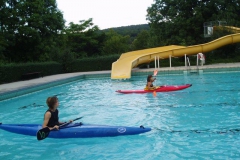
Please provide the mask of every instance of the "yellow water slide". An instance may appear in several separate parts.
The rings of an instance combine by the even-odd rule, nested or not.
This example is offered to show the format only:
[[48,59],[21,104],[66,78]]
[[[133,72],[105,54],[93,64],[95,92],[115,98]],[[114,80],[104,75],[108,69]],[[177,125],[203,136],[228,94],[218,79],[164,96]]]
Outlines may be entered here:
[[[165,59],[170,57],[181,57],[185,55],[191,55],[199,53],[203,53],[211,51],[226,45],[240,42],[240,28],[225,26],[224,28],[230,30],[237,34],[232,34],[228,35],[207,43],[198,45],[188,46],[180,46],[174,45],[162,47],[153,48],[123,53],[117,61],[112,64],[111,77],[113,79],[122,79],[131,78],[131,72],[132,68],[136,67],[141,64],[146,63],[148,63],[155,60],[155,55],[161,59]],[[216,29],[221,29],[224,27],[214,27],[214,31]]]

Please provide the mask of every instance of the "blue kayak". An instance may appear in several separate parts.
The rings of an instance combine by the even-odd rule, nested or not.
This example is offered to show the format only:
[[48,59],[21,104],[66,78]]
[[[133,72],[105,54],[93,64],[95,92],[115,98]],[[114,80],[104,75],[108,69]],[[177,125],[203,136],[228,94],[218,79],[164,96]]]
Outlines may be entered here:
[[[103,137],[111,137],[115,136],[132,135],[144,133],[152,130],[150,129],[152,128],[146,128],[142,126],[138,127],[115,126],[101,125],[83,124],[81,123],[72,123],[60,128],[59,130],[55,130],[51,131],[48,137],[53,138],[82,138]],[[0,122],[0,129],[19,134],[34,136],[36,136],[36,134],[38,130],[42,129],[42,125],[36,124],[1,124]]]

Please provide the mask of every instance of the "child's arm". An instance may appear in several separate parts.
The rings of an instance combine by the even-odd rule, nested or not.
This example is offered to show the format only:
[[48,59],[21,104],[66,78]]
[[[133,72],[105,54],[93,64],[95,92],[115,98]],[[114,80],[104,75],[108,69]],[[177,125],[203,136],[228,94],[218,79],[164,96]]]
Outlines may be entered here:
[[[59,120],[59,123],[60,125],[68,122],[60,122]],[[67,121],[71,123],[74,121],[72,120]]]
[[152,78],[151,80],[153,83],[156,79],[157,78]]

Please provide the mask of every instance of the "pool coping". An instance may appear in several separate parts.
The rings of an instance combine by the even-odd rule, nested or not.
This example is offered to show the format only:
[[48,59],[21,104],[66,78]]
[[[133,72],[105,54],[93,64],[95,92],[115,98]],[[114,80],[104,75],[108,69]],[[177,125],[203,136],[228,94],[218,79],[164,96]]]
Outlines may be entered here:
[[[15,82],[0,85],[0,101],[12,98],[26,94],[34,92],[51,87],[75,81],[80,79],[87,78],[106,77],[110,77],[111,71],[93,71],[91,72],[82,72],[70,73],[54,75],[44,77],[35,79]],[[158,69],[158,74],[183,74],[183,72],[194,70],[201,70],[205,73],[220,72],[227,71],[225,72],[234,71],[240,71],[240,63],[222,63],[220,64],[214,64],[210,65],[198,66],[198,68],[195,66],[187,67],[183,66],[177,67],[163,67]],[[135,68],[132,71],[132,76],[137,76],[141,75],[152,74],[154,69],[154,68],[143,69]]]
[[[240,63],[217,63],[219,64],[215,64],[200,66],[193,66],[187,67],[183,66],[177,67],[166,67],[158,68],[158,74],[184,74],[185,71],[188,74],[192,72],[193,73],[197,73],[195,72],[202,73],[208,73],[223,72],[240,71]],[[132,70],[132,76],[141,75],[143,75],[147,73],[152,74],[155,69],[156,68],[150,68],[146,69],[140,69]]]

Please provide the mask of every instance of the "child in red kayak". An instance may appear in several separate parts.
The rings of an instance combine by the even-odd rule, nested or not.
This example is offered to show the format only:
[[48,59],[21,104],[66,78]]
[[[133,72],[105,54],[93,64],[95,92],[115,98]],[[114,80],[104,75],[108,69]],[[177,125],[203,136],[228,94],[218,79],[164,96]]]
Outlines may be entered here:
[[[59,113],[57,108],[58,108],[59,103],[58,102],[58,98],[54,96],[55,97],[48,97],[46,102],[49,108],[45,113],[44,116],[44,121],[42,127],[43,128],[47,127],[51,130],[55,129],[59,129],[59,125],[64,123],[65,122],[60,122],[59,120],[58,113]],[[72,120],[69,121],[72,122]]]
[[153,86],[153,82],[157,79],[155,78],[153,78],[152,75],[148,75],[147,80],[147,84],[145,90],[153,90],[157,88]]

